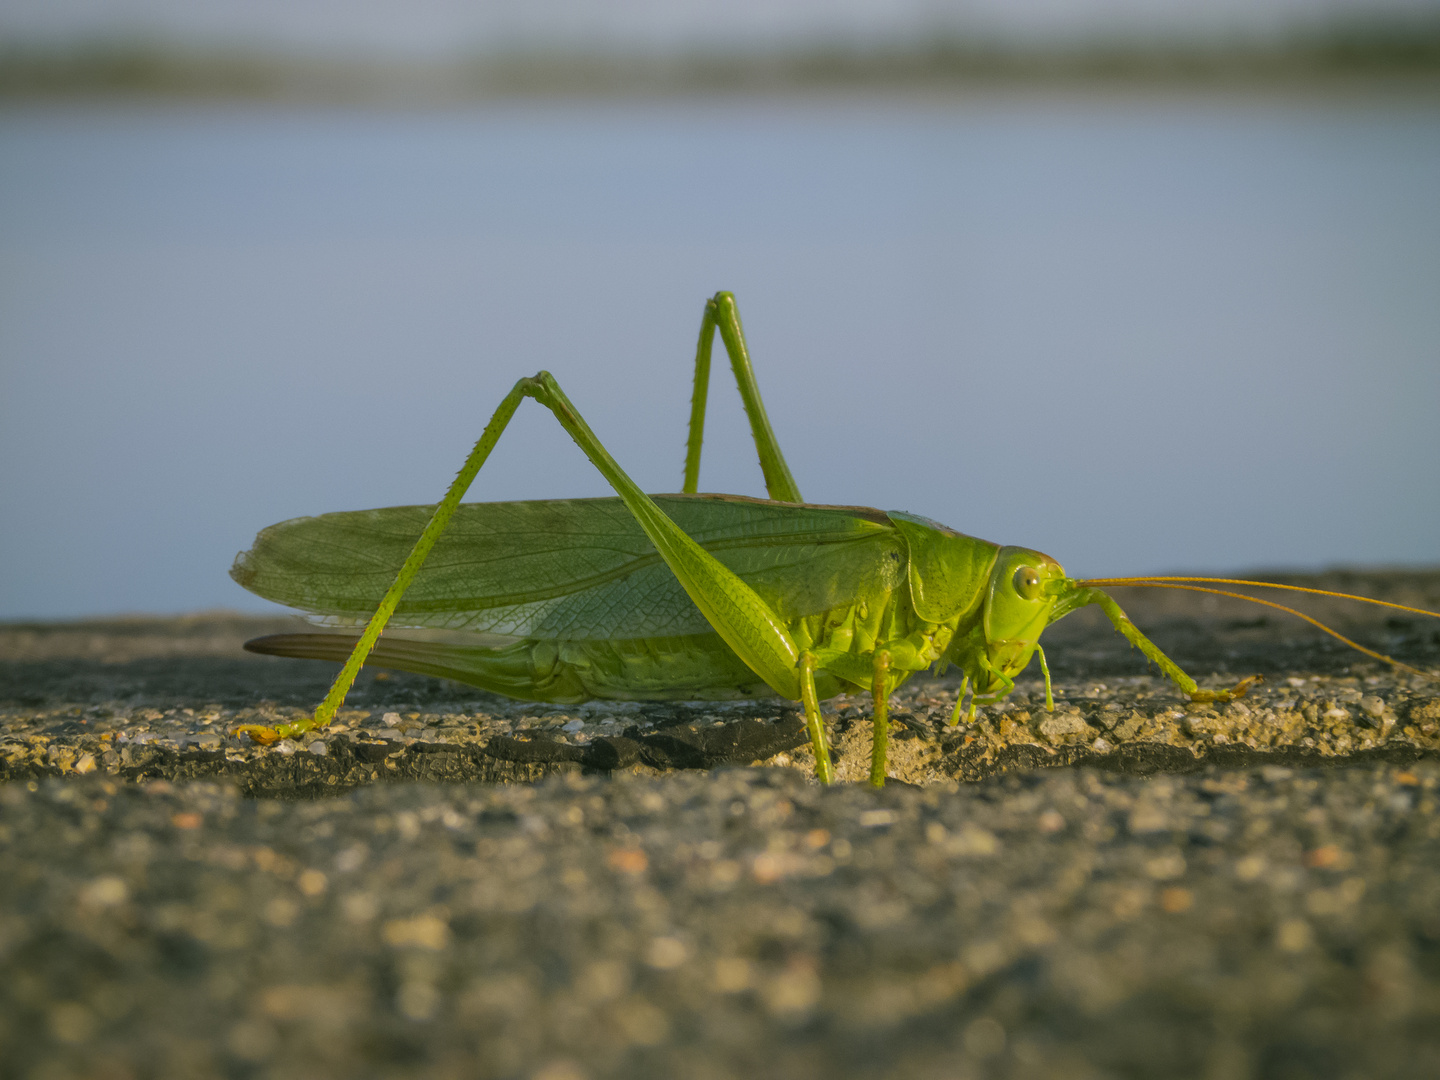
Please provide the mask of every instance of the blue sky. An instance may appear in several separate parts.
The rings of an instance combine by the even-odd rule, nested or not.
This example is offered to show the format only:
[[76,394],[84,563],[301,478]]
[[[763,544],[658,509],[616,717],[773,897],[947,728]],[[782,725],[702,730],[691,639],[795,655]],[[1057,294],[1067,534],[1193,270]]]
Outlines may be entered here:
[[[918,512],[976,536],[1045,550],[1077,575],[1440,562],[1440,430],[1433,415],[1440,393],[1440,110],[1434,98],[1145,94],[878,100],[500,101],[421,111],[222,102],[15,103],[0,112],[0,619],[263,605],[228,579],[230,561],[262,527],[293,516],[437,500],[494,406],[519,376],[549,368],[617,459],[650,492],[679,487],[696,328],[706,294],[734,289],[775,430],[807,499]],[[607,486],[540,408],[523,408],[469,495],[474,501],[607,495]],[[739,404],[722,362],[715,372],[701,489],[763,495]]]

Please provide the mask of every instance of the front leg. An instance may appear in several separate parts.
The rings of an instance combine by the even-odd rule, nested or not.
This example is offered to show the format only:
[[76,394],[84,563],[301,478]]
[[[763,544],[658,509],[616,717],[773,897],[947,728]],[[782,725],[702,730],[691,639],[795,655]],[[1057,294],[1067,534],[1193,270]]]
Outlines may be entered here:
[[1240,698],[1247,692],[1250,686],[1263,680],[1259,675],[1247,677],[1228,690],[1202,690],[1195,681],[1146,637],[1138,629],[1113,599],[1099,588],[1089,588],[1082,591],[1073,607],[1093,604],[1100,606],[1117,630],[1149,659],[1158,665],[1161,669],[1193,702],[1224,702]]

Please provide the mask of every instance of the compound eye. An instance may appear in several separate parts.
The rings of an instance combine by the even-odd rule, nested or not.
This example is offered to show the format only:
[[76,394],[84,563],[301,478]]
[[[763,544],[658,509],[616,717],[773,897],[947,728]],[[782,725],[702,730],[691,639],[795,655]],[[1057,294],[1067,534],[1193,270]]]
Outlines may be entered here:
[[1016,572],[1013,578],[1014,588],[1021,597],[1028,600],[1037,600],[1043,598],[1043,591],[1040,575],[1034,567],[1022,566]]

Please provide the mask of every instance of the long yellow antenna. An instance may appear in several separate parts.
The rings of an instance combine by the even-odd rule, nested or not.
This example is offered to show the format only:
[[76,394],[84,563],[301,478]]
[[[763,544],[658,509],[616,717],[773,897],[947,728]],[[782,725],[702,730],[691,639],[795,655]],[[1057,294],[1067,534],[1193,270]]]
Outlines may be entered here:
[[[1238,585],[1291,591],[1357,601],[1436,618],[1440,618],[1440,612],[1433,611],[1356,595],[1320,589],[1269,582],[1248,580],[1190,576],[1143,576],[1131,578],[1097,578],[1078,581],[1078,585],[1101,587],[1136,585],[1149,585],[1153,587],[1166,587],[1155,583],[1198,583]],[[1241,599],[1254,600],[1254,598],[1241,595]],[[1227,592],[1220,595],[1235,595]]]
[[1399,669],[1428,678],[1436,678],[1431,673],[1415,668],[1363,646],[1343,635],[1309,615],[1281,604],[1235,592],[1180,583],[1200,581],[1228,584],[1238,584],[1277,588],[1341,598],[1357,600],[1439,618],[1439,613],[1359,596],[1309,588],[1230,579],[1167,576],[1151,578],[1120,578],[1086,579],[1076,583],[1084,587],[1121,586],[1164,588],[1205,593],[1243,600],[1287,612],[1313,625],[1359,652],[1390,664]]

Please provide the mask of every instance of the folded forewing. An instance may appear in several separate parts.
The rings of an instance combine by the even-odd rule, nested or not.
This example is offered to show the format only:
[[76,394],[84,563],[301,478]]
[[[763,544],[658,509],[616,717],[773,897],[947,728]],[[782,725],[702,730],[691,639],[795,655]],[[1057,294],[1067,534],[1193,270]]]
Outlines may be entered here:
[[[563,639],[656,637],[707,632],[708,625],[618,498],[462,504],[398,607],[391,625],[473,630],[517,636]],[[729,496],[656,496],[656,502],[685,530],[787,617],[826,611],[895,584],[903,576],[903,542],[883,514],[866,508],[802,506]],[[331,514],[282,522],[261,532],[252,548],[237,557],[231,577],[259,595],[341,623],[368,619],[431,515],[432,506],[416,506]]]

